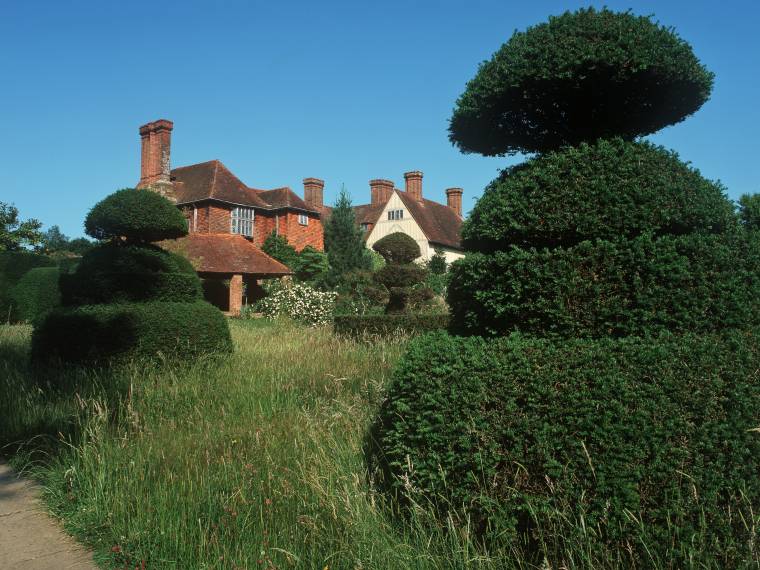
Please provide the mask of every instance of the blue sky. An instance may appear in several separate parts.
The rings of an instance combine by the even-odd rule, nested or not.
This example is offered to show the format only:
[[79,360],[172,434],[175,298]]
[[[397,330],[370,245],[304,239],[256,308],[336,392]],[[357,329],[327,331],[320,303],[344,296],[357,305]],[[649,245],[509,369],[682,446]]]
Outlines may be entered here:
[[760,2],[747,0],[705,1],[506,1],[262,2],[62,1],[6,0],[0,4],[0,120],[0,201],[16,203],[23,218],[36,217],[47,227],[56,223],[71,237],[82,235],[83,218],[94,203],[116,189],[134,185],[139,177],[139,125],[158,118],[173,120],[172,161],[173,167],[219,158],[248,185],[265,188],[287,185],[301,194],[303,177],[313,176],[326,179],[326,201],[332,202],[343,183],[358,204],[369,201],[368,179],[389,178],[402,188],[404,170],[423,170],[425,196],[445,202],[445,187],[463,186],[465,211],[500,168],[519,161],[521,157],[491,158],[460,154],[447,140],[448,120],[455,101],[481,61],[488,58],[516,30],[543,21],[550,15],[590,4],[654,15],[692,44],[698,57],[717,75],[712,99],[693,117],[650,138],[675,150],[710,178],[722,180],[732,199],[746,192],[760,192],[760,33]]

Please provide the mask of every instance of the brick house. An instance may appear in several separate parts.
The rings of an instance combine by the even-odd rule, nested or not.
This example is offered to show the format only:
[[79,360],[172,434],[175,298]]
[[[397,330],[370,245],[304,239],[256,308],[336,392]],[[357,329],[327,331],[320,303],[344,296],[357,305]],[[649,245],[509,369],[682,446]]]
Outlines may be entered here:
[[238,314],[244,302],[244,289],[249,303],[261,296],[260,280],[291,274],[287,267],[265,254],[260,248],[267,236],[273,232],[284,237],[299,251],[308,245],[323,251],[323,230],[321,216],[324,182],[311,178],[305,180],[305,201],[287,187],[265,190],[247,186],[217,160],[172,169],[170,159],[172,122],[158,119],[139,128],[142,146],[140,180],[136,187],[152,189],[176,204],[182,211],[188,223],[189,235],[180,239],[161,243],[164,247],[189,257],[203,281],[207,299],[232,314]]
[[[450,188],[446,189],[447,205],[424,198],[422,185],[423,173],[418,170],[404,173],[405,183],[405,190],[396,189],[392,180],[382,179],[374,179],[369,182],[371,200],[369,204],[354,206],[355,219],[364,232],[366,245],[371,248],[375,242],[391,233],[398,232],[405,233],[417,241],[421,252],[420,261],[429,260],[438,249],[445,254],[448,264],[464,256],[460,238],[460,231],[463,220],[462,213],[462,198],[463,190],[459,188]],[[328,220],[332,208],[322,207],[323,221]]]

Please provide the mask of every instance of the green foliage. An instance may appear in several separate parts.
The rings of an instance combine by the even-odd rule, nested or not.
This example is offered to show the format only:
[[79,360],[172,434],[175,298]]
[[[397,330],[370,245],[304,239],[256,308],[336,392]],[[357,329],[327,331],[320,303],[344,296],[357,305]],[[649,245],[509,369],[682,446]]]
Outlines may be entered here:
[[442,250],[436,249],[433,256],[428,260],[427,267],[430,273],[436,275],[445,275],[448,270],[448,265],[445,254]]
[[345,188],[342,188],[331,215],[324,228],[324,235],[325,251],[328,257],[330,268],[329,282],[334,285],[339,283],[343,276],[355,270],[371,269],[372,259],[368,254],[363,239],[363,232],[357,227],[354,213],[349,195]]
[[15,303],[16,315],[18,320],[37,324],[47,312],[60,305],[61,299],[59,288],[59,267],[36,267],[28,271],[16,284],[10,294]]
[[446,313],[408,314],[356,315],[339,315],[334,317],[334,330],[336,334],[357,338],[364,338],[378,336],[416,335],[433,331],[447,329],[449,317]]
[[44,232],[42,236],[42,249],[47,253],[61,252],[66,250],[70,240],[66,235],[61,232],[59,226],[54,225]]
[[42,240],[42,234],[40,230],[42,223],[35,219],[31,219],[24,221],[20,221],[18,216],[19,212],[15,206],[0,201],[0,252],[9,251],[19,251],[26,247],[33,247],[38,245]]
[[88,214],[85,221],[85,229],[88,235],[99,240],[109,240],[137,244],[149,243],[167,239],[174,239],[187,234],[187,224],[180,210],[168,200],[157,193],[147,189],[132,189],[126,188],[113,193],[95,205]]
[[733,207],[720,184],[704,179],[698,172],[680,161],[677,154],[646,142],[630,143],[617,138],[550,152],[508,169],[485,189],[462,229],[463,243],[468,251],[496,251],[514,245],[530,247],[570,246],[586,239],[632,237],[648,232],[656,234],[681,234],[697,230],[720,231],[735,224]]
[[306,246],[298,255],[292,268],[297,279],[304,282],[317,283],[321,283],[325,277],[329,269],[329,262],[326,254],[317,250],[311,246]]
[[755,230],[760,228],[760,194],[743,194],[739,200],[739,217],[742,224],[746,229]]
[[294,247],[288,243],[286,238],[272,231],[267,237],[262,245],[262,249],[266,254],[287,266],[288,268],[293,269],[296,263],[298,254]]
[[63,305],[80,305],[110,303],[158,301],[184,301],[191,302],[202,298],[201,284],[190,262],[182,256],[163,250],[155,246],[128,246],[105,244],[94,248],[84,255],[73,274],[62,275],[60,280]]
[[427,270],[423,267],[414,263],[409,263],[399,264],[393,263],[385,266],[374,274],[374,278],[376,282],[381,284],[388,288],[395,287],[409,287],[423,282],[427,275]]
[[512,248],[491,254],[472,253],[454,263],[447,294],[452,313],[452,330],[461,334],[499,335],[517,331],[543,336],[602,336],[643,335],[658,331],[706,331],[760,324],[760,234],[736,231],[729,234],[691,234],[656,238],[647,234],[634,239],[586,241],[569,248],[543,249]]
[[87,239],[88,238],[81,237],[70,240],[67,246],[67,250],[77,255],[83,255],[98,244]]
[[415,240],[403,232],[394,232],[380,239],[372,246],[374,250],[382,256],[388,264],[407,264],[412,262],[421,255],[419,246]]
[[388,302],[389,297],[387,289],[375,281],[373,272],[365,270],[355,270],[344,275],[337,289],[338,297],[336,301],[335,314],[346,315],[354,315],[377,314],[382,313]]
[[450,140],[465,152],[477,152],[489,156],[520,152],[540,152],[619,135],[630,140],[679,122],[699,109],[710,96],[714,75],[700,64],[689,45],[671,29],[658,25],[649,18],[586,7],[575,12],[569,12],[515,34],[488,61],[484,62],[457,102],[450,123]]
[[626,567],[736,567],[758,556],[754,545],[760,500],[760,438],[757,432],[757,411],[760,407],[760,338],[755,331],[732,331],[724,335],[669,335],[647,338],[551,341],[513,336],[489,341],[435,334],[414,341],[394,374],[393,384],[372,434],[380,449],[371,450],[376,475],[401,498],[419,504],[431,502],[486,540],[507,540],[533,564],[562,567],[562,552],[572,552],[575,544],[591,544]]
[[16,310],[17,306],[12,294],[13,289],[20,279],[30,270],[37,267],[50,267],[55,266],[55,261],[46,256],[27,251],[21,250],[19,251],[0,251],[0,323],[15,322],[21,318]]
[[32,362],[54,364],[59,361],[66,363],[81,364],[140,356],[148,357],[182,355],[182,359],[191,359],[204,354],[232,352],[232,345],[226,319],[218,309],[203,301],[189,302],[159,302],[108,304],[55,309],[47,315],[40,326],[35,329],[32,341]]

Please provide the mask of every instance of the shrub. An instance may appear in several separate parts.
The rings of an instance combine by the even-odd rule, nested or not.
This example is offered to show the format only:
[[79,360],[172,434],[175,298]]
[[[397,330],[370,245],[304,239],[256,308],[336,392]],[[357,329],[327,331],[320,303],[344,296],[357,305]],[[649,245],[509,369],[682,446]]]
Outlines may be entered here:
[[395,373],[387,401],[383,405],[372,435],[378,445],[370,457],[386,485],[405,501],[431,501],[443,512],[469,516],[482,539],[511,541],[515,548],[537,549],[535,563],[561,567],[564,554],[590,542],[630,567],[685,567],[703,560],[719,567],[734,567],[751,558],[760,501],[760,437],[757,432],[757,411],[760,407],[760,338],[757,331],[731,331],[723,335],[667,335],[649,338],[551,341],[514,336],[499,339],[455,338],[439,332],[413,341]]
[[430,258],[427,264],[427,267],[430,273],[436,275],[445,275],[448,270],[448,265],[445,254],[441,249],[435,249],[434,255]]
[[361,315],[382,313],[388,301],[389,297],[387,289],[376,282],[372,272],[364,270],[357,270],[345,273],[337,290],[338,294],[335,307],[335,314]]
[[334,317],[334,330],[336,334],[357,338],[362,338],[375,336],[416,335],[447,328],[449,317],[445,312],[438,314],[393,314],[371,315],[340,315]]
[[736,231],[730,234],[666,236],[657,239],[645,234],[633,240],[585,241],[573,247],[541,250],[517,248],[491,254],[472,253],[454,263],[447,295],[452,314],[452,331],[461,334],[499,335],[517,331],[546,336],[601,336],[642,335],[663,330],[684,331],[707,331],[760,324],[760,237],[753,232]]
[[108,244],[95,247],[83,257],[73,274],[61,275],[61,292],[64,305],[75,305],[151,301],[193,301],[202,299],[201,283],[189,261],[181,256],[161,249],[155,246],[122,246]]
[[273,319],[281,317],[287,317],[299,322],[313,326],[327,325],[331,322],[337,294],[330,291],[319,291],[304,283],[284,283],[277,281],[265,286],[268,295],[256,303],[255,310],[263,314],[266,318]]
[[30,270],[20,279],[13,289],[11,296],[15,302],[18,319],[24,321],[36,324],[47,312],[60,305],[61,297],[58,284],[59,278],[59,269],[55,267],[38,267]]
[[412,262],[421,255],[419,246],[415,240],[406,234],[401,232],[394,232],[378,240],[372,247],[377,252],[383,257],[388,264],[407,264]]
[[37,267],[50,267],[55,266],[55,261],[46,256],[24,251],[0,251],[0,322],[16,322],[20,318],[16,309],[16,303],[12,294],[14,288],[18,281],[30,270]]
[[273,230],[267,237],[262,245],[262,251],[271,257],[282,263],[292,270],[298,258],[298,254],[294,247],[290,245],[286,238],[278,234]]
[[32,345],[32,358],[34,362],[53,364],[58,361],[78,364],[137,356],[155,357],[159,355],[189,359],[205,354],[232,351],[232,345],[226,319],[218,309],[203,301],[191,302],[164,302],[130,303],[59,308],[49,313],[33,334]]
[[117,191],[96,204],[87,215],[85,222],[85,231],[92,237],[99,240],[125,241],[129,243],[148,243],[168,239],[174,239],[187,234],[187,224],[180,210],[168,200],[157,193],[146,189],[127,189]]
[[327,255],[310,246],[306,246],[298,255],[292,267],[297,279],[304,282],[320,282],[325,276],[329,269]]
[[709,97],[714,75],[700,64],[689,45],[668,28],[656,24],[649,17],[588,8],[565,14],[513,35],[489,61],[483,63],[456,104],[450,124],[450,140],[463,151],[492,155],[520,152],[541,152],[618,135],[630,140],[678,122],[698,110]]
[[389,263],[375,273],[374,278],[376,282],[381,284],[388,288],[395,287],[410,287],[425,280],[427,273],[424,267],[413,263],[398,264],[394,263]]
[[643,233],[666,234],[681,234],[699,230],[717,232],[736,225],[733,206],[726,198],[722,185],[705,179],[697,171],[680,161],[677,154],[646,142],[630,143],[617,138],[550,152],[508,169],[487,187],[462,228],[463,244],[468,251],[496,251],[514,245],[537,247],[570,246],[587,239],[600,238],[606,239],[633,238]]

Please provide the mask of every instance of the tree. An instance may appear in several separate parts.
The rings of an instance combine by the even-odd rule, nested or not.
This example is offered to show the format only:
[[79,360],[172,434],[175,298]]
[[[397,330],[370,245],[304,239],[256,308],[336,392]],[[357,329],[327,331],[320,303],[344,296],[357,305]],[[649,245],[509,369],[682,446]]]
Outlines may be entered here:
[[0,201],[0,251],[17,251],[29,247],[36,247],[42,240],[42,234],[40,230],[42,226],[41,222],[35,219],[31,219],[24,221],[20,221],[18,216],[19,212],[15,206]]
[[67,246],[67,250],[74,254],[82,256],[94,247],[96,246],[96,243],[84,237],[80,237],[69,241]]
[[64,251],[69,251],[68,247],[70,242],[69,238],[61,232],[59,226],[54,225],[44,232],[42,238],[42,248],[47,253],[54,253]]
[[448,265],[446,259],[445,254],[441,249],[436,249],[434,254],[428,262],[428,268],[431,273],[435,275],[445,275],[448,269]]
[[346,189],[343,186],[324,231],[325,250],[327,254],[330,267],[329,281],[336,285],[344,275],[354,270],[371,269],[372,261],[368,253],[363,240],[363,234],[356,223],[350,197]]
[[311,246],[306,246],[297,256],[292,267],[298,280],[313,283],[320,283],[329,270],[329,263],[326,254],[317,250]]
[[743,194],[739,200],[739,214],[740,220],[745,228],[753,230],[760,229],[760,194],[754,193],[756,194]]
[[287,266],[288,268],[293,269],[298,257],[298,253],[293,246],[289,244],[286,238],[278,234],[273,230],[267,237],[262,245],[262,249],[266,254]]

